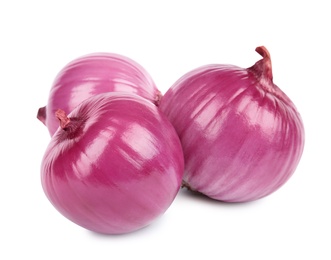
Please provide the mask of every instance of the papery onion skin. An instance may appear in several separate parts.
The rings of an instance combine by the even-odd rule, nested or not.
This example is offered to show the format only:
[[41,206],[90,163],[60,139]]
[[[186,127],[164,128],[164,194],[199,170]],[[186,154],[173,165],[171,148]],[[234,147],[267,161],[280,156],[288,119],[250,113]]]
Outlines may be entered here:
[[214,64],[201,67],[189,72],[179,79],[164,95],[160,102],[159,108],[166,114],[174,126],[181,140],[185,161],[185,168],[183,180],[183,186],[217,200],[228,202],[246,202],[256,200],[271,194],[285,183],[293,174],[300,160],[304,147],[304,128],[301,116],[292,101],[273,82],[270,54],[264,46],[255,49],[264,57],[253,66],[247,69],[231,65]]
[[136,94],[149,100],[157,105],[161,95],[149,73],[139,64],[133,60],[125,56],[114,53],[92,53],[78,58],[72,61],[63,68],[58,74],[53,83],[50,91],[47,105],[38,109],[37,118],[46,125],[49,131],[52,136],[58,128],[58,121],[54,115],[57,109],[62,109],[68,113],[71,111],[84,100],[97,94],[109,92],[126,92]]
[[155,105],[143,98],[133,94],[116,92],[96,95],[84,101],[67,116],[63,110],[57,110],[57,116],[61,122],[61,126],[53,136],[43,158],[41,168],[41,181],[45,194],[58,211],[75,223],[91,231],[107,234],[121,234],[134,231],[146,226],[165,212],[172,202],[180,189],[184,166],[182,148],[176,132],[171,124]]

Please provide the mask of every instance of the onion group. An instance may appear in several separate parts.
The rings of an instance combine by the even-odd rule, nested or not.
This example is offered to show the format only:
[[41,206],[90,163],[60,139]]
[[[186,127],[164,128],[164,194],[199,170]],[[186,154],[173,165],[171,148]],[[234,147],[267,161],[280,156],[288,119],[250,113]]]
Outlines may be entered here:
[[232,65],[213,64],[204,66],[189,72],[178,80],[165,94],[161,100],[159,107],[167,116],[175,128],[181,141],[185,160],[185,170],[183,180],[183,185],[190,189],[204,194],[214,199],[229,202],[243,202],[255,200],[271,194],[285,183],[294,172],[300,160],[304,146],[304,129],[301,117],[293,102],[273,82],[270,54],[265,47],[259,47],[255,50],[264,57],[248,69]]
[[60,108],[69,113],[84,100],[97,94],[109,92],[124,92],[133,93],[145,98],[156,104],[157,104],[160,98],[161,94],[155,85],[150,75],[141,65],[129,58],[118,54],[110,53],[92,53],[73,60],[60,71],[52,85],[49,96],[47,106],[39,108],[37,118],[46,125],[49,131],[52,136],[58,128],[58,121],[55,115],[56,110]]
[[71,221],[91,231],[108,234],[119,234],[131,232],[147,226],[166,211],[175,198],[181,186],[203,194],[213,199],[228,202],[245,202],[259,199],[273,193],[291,177],[300,161],[304,146],[304,127],[300,114],[291,100],[273,81],[270,54],[264,46],[255,49],[263,57],[251,67],[243,68],[233,65],[213,64],[200,67],[182,76],[162,97],[149,75],[140,65],[125,57],[115,54],[100,53],[84,56],[69,63],[58,75],[51,89],[47,106],[39,109],[37,117],[47,126],[52,137],[43,158],[41,168],[41,181],[45,194],[57,210]]
[[97,94],[85,100],[79,105],[67,116],[63,110],[56,110],[56,116],[61,126],[52,137],[42,161],[41,172],[42,185],[46,195],[58,211],[75,223],[85,228],[96,232],[108,234],[118,234],[130,232],[144,227],[166,211],[176,196],[181,184],[184,165],[181,145],[175,130],[168,120],[153,103],[135,94],[119,92]]

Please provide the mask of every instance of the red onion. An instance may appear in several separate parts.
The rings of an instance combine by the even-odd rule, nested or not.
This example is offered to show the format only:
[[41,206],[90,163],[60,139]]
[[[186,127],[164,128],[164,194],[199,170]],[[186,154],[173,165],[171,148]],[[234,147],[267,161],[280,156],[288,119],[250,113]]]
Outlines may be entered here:
[[145,98],[157,104],[161,94],[155,85],[151,77],[143,67],[129,58],[118,54],[110,53],[93,53],[73,60],[62,69],[57,76],[51,88],[48,101],[47,106],[39,108],[37,118],[46,125],[52,136],[58,127],[58,120],[54,115],[56,110],[60,108],[69,113],[79,104],[84,100],[97,94],[116,91],[122,91],[136,94]]
[[41,173],[42,186],[48,198],[58,211],[75,223],[92,231],[108,234],[117,234],[130,232],[144,227],[166,211],[173,201],[181,185],[184,166],[182,149],[176,131],[168,120],[152,102],[133,94],[115,92],[96,95],[84,101],[67,116],[63,110],[58,110],[56,114],[61,126],[53,136],[42,160]]
[[185,168],[183,180],[183,185],[190,189],[204,194],[214,199],[229,202],[243,202],[255,200],[271,194],[285,183],[295,171],[301,157],[304,146],[304,129],[301,117],[293,103],[273,82],[270,54],[265,47],[259,47],[255,49],[263,58],[250,68],[246,69],[231,65],[207,65],[196,69],[183,76],[169,89],[161,100],[159,107],[168,117],[174,126],[181,140],[185,161]]

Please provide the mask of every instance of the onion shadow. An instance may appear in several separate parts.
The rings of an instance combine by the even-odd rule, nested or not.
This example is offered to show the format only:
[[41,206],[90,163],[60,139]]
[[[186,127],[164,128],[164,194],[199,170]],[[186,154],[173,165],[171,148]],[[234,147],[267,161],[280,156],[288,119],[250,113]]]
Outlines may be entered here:
[[186,199],[192,199],[196,201],[218,207],[230,207],[228,208],[234,207],[239,208],[248,207],[252,207],[252,205],[255,205],[261,203],[263,198],[260,199],[247,202],[227,202],[214,199],[207,196],[202,193],[195,191],[189,189],[185,187],[182,187],[179,192],[179,195]]

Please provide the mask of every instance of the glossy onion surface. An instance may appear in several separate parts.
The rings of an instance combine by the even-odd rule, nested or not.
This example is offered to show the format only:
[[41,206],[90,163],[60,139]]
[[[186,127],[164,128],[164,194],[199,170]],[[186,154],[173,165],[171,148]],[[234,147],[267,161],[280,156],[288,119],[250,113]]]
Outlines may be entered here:
[[41,173],[42,186],[48,198],[58,211],[75,223],[87,229],[97,232],[109,234],[118,234],[130,232],[144,227],[166,211],[173,201],[180,187],[184,168],[183,155],[180,142],[175,130],[168,120],[153,103],[136,95],[125,93],[108,93],[94,96],[84,101],[70,113],[67,118],[62,110],[57,111],[57,116],[61,122],[61,126],[53,136],[42,160]]
[[47,105],[39,109],[37,118],[46,125],[52,136],[58,127],[58,120],[54,115],[56,110],[60,108],[69,113],[84,100],[99,93],[125,91],[123,92],[133,93],[145,98],[152,102],[157,103],[160,97],[160,92],[155,85],[151,77],[145,69],[141,65],[127,57],[118,54],[110,53],[93,53],[73,60],[62,69],[57,76],[54,81],[50,91]]
[[178,80],[166,93],[160,103],[160,108],[168,117],[174,126],[180,138],[184,152],[185,166],[183,185],[192,190],[200,192],[214,199],[229,202],[244,202],[258,199],[268,195],[276,190],[288,180],[295,170],[301,157],[304,146],[304,129],[300,115],[292,102],[272,81],[272,75],[270,55],[263,46],[256,49],[264,58],[250,68],[246,69],[235,66],[218,64],[204,66],[190,72]]

